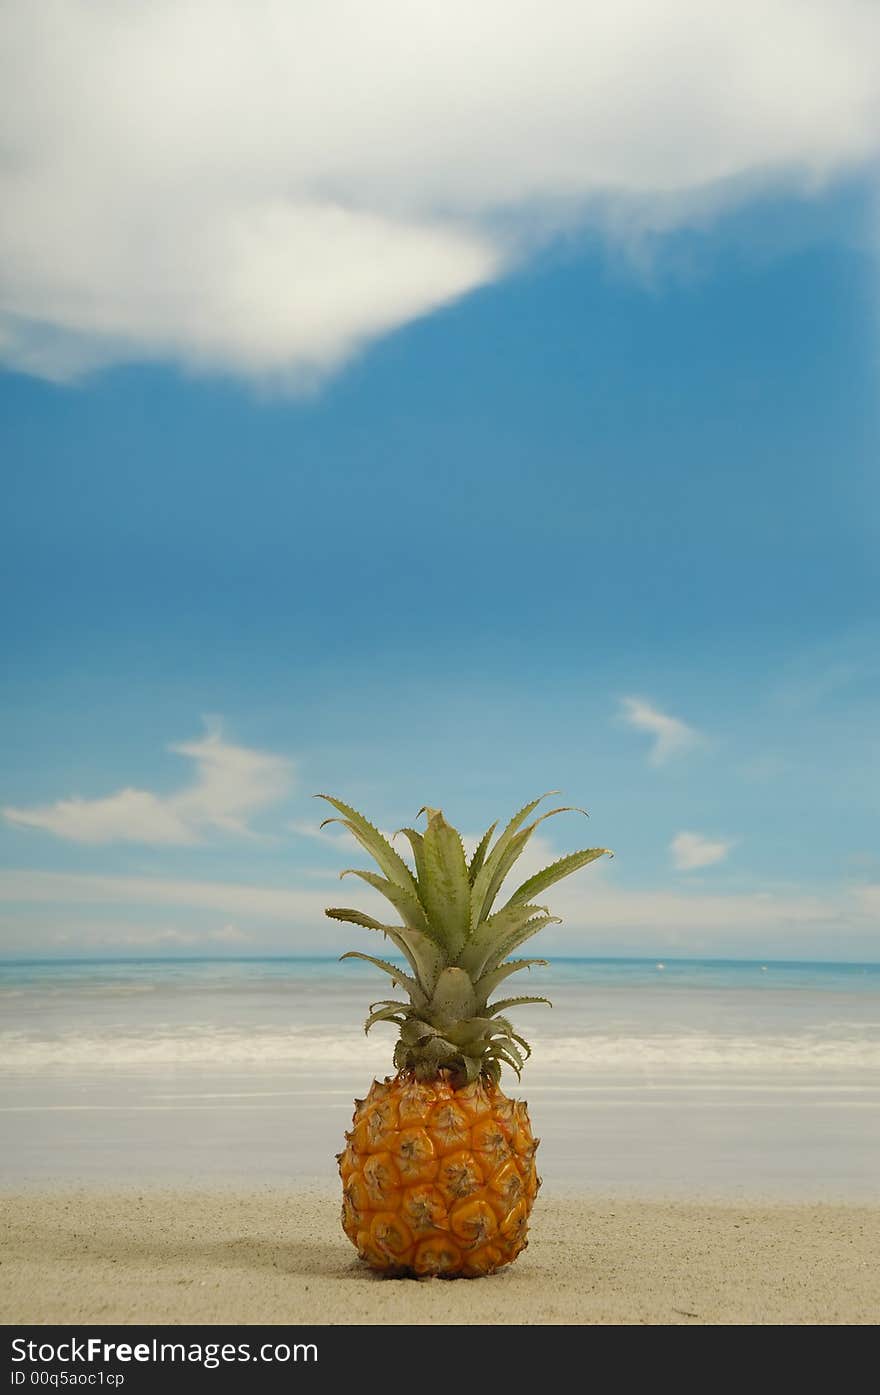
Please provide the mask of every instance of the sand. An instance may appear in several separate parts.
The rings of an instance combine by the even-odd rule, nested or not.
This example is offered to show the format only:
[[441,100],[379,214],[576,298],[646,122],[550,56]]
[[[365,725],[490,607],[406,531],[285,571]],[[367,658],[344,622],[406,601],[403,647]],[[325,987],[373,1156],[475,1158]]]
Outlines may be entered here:
[[35,1323],[525,1323],[552,1324],[875,1323],[880,1317],[880,1206],[829,1204],[755,1204],[541,1197],[534,1217],[529,1250],[512,1267],[489,1278],[455,1282],[382,1279],[361,1266],[339,1228],[336,1198],[318,1192],[112,1192],[84,1189],[0,1195],[3,1248],[0,1269],[0,1321]]

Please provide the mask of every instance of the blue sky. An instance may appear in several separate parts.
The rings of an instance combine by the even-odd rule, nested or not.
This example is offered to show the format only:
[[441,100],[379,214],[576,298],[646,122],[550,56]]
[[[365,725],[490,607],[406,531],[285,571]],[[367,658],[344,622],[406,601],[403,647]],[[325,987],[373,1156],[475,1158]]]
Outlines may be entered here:
[[[790,145],[781,145],[775,179],[747,152],[733,172],[719,136],[718,164],[673,197],[643,184],[617,204],[558,208],[558,193],[533,189],[512,238],[509,192],[455,222],[455,275],[444,243],[437,283],[373,288],[396,305],[384,318],[346,274],[360,256],[343,237],[326,269],[300,249],[304,293],[286,339],[247,281],[238,325],[204,352],[182,337],[189,304],[137,245],[106,273],[153,283],[162,332],[119,293],[113,330],[70,305],[98,305],[105,279],[52,245],[41,268],[12,259],[1,411],[6,504],[0,842],[0,952],[11,954],[342,952],[352,937],[320,917],[322,905],[369,898],[337,885],[335,871],[360,859],[331,829],[318,837],[314,790],[337,792],[391,831],[429,802],[471,836],[546,788],[591,811],[543,824],[529,867],[579,845],[606,844],[617,853],[556,891],[565,925],[547,938],[554,952],[877,959],[880,894],[878,827],[878,238],[874,175],[860,150],[827,153],[820,100],[815,127],[798,136],[810,178],[792,179]],[[429,236],[437,192],[398,208],[420,181],[401,158],[392,198],[376,175],[368,216],[400,219],[387,239]],[[86,141],[83,169],[109,166],[110,134]],[[127,190],[135,205],[147,178],[145,154]],[[71,239],[91,206],[83,194],[71,209]],[[48,186],[65,214],[64,185]],[[809,80],[823,94],[821,60]]]

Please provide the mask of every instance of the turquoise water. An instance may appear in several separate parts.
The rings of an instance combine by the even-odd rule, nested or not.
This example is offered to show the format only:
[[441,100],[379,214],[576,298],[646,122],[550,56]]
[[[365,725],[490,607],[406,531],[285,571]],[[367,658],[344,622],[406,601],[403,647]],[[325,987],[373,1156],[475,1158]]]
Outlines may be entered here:
[[[548,995],[555,1006],[522,1008],[513,1016],[535,1049],[519,1087],[511,1074],[506,1088],[527,1096],[541,1134],[545,1177],[594,1190],[865,1196],[880,1192],[880,965],[686,960],[559,959],[520,976],[523,992]],[[309,1177],[333,1185],[332,1161],[354,1097],[389,1069],[394,1030],[381,1025],[366,1039],[361,1026],[370,1001],[387,995],[385,976],[360,962],[323,959],[99,960],[0,963],[0,1111],[8,1141],[0,1156],[0,1181],[81,1180],[297,1181]]]
[[[393,1029],[380,1027],[366,1043],[359,1029],[371,999],[388,995],[385,976],[359,960],[275,959],[37,961],[0,964],[0,1058],[8,1068],[101,1065],[112,1059],[118,1069],[153,1063],[174,1064],[247,1062],[322,1067],[366,1060],[381,1070]],[[551,997],[554,1008],[522,1007],[517,1014],[526,1035],[535,1036],[534,1070],[670,1064],[796,1066],[801,1059],[830,1067],[880,1066],[880,965],[677,960],[559,959],[520,975],[514,990]]]
[[[880,993],[880,963],[755,960],[591,958],[553,958],[549,972],[566,980],[602,984],[613,987],[656,985],[658,970],[681,984],[697,987],[783,987]],[[288,979],[297,981],[374,974],[372,968],[354,960],[341,963],[332,957],[288,957],[206,957],[0,960],[0,988],[85,983],[118,983],[152,979],[166,983],[203,980]]]

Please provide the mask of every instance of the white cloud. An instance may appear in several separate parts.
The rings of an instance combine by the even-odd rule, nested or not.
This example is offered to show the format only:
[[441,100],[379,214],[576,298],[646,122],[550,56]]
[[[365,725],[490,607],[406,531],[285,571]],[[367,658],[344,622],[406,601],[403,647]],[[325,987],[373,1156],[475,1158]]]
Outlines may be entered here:
[[682,831],[671,840],[670,848],[675,868],[682,871],[690,871],[717,864],[725,859],[733,845],[732,841],[719,839],[713,840],[700,834]]
[[699,743],[703,739],[698,731],[681,720],[664,713],[644,699],[633,697],[626,697],[621,700],[622,716],[627,723],[639,730],[647,731],[655,739],[649,755],[650,764],[659,765]]
[[875,917],[878,923],[878,931],[880,931],[880,883],[874,884],[869,883],[861,886],[856,890],[855,894],[864,912]]
[[252,935],[240,929],[237,925],[230,923],[208,933],[208,939],[217,943],[230,944],[244,943],[252,939]]
[[449,0],[442,6],[413,6],[404,0],[327,0],[321,5],[272,0],[249,6],[230,0],[155,0],[148,6],[120,6],[112,0],[12,0],[4,7],[2,204],[0,354],[27,371],[63,377],[102,363],[161,357],[193,366],[309,383],[374,337],[492,279],[549,232],[591,221],[626,242],[636,229],[672,227],[775,183],[806,192],[874,157],[880,147],[880,7],[869,0],[619,0],[613,7],[560,0],[549,6],[529,0]]
[[784,886],[748,892],[710,894],[659,887],[636,889],[620,885],[614,864],[599,863],[585,871],[581,885],[561,883],[546,897],[565,924],[542,937],[550,953],[663,953],[829,959],[876,958],[880,888],[859,888],[833,884],[812,892]]
[[326,892],[268,887],[244,883],[204,882],[183,879],[21,871],[0,871],[0,901],[22,904],[119,905],[161,905],[216,911],[230,915],[297,923],[307,922],[321,916],[328,902]]
[[101,949],[127,950],[132,949],[156,950],[189,948],[199,950],[210,949],[216,945],[227,946],[241,945],[252,941],[252,935],[242,931],[233,925],[203,931],[198,929],[181,929],[175,926],[135,926],[114,924],[103,928],[90,924],[73,930],[69,928],[49,934],[50,944],[67,949],[92,952]]
[[195,762],[195,775],[191,783],[171,795],[157,795],[147,790],[128,788],[98,799],[67,798],[47,806],[28,808],[5,807],[2,812],[7,820],[18,825],[42,830],[72,841],[97,844],[121,841],[180,846],[200,842],[209,831],[240,835],[248,833],[248,819],[286,796],[291,784],[290,762],[276,755],[226,743],[217,724],[200,740],[170,746],[170,750]]

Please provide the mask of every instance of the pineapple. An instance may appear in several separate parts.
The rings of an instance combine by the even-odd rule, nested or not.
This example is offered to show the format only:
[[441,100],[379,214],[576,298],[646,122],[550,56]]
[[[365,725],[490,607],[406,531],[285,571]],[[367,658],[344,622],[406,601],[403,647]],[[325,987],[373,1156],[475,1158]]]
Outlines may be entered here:
[[495,822],[467,861],[460,836],[439,810],[425,807],[426,830],[402,829],[413,851],[415,873],[376,828],[343,801],[321,794],[339,813],[324,822],[341,822],[373,857],[381,872],[347,869],[387,897],[402,923],[386,925],[356,909],[328,907],[325,915],[383,933],[406,960],[409,968],[353,950],[341,957],[367,960],[408,995],[372,1003],[365,1030],[380,1022],[392,1022],[400,1029],[392,1060],[397,1074],[373,1083],[365,1099],[356,1101],[352,1127],[338,1161],[343,1184],[342,1226],[363,1260],[385,1274],[452,1277],[486,1275],[511,1262],[526,1247],[528,1218],[540,1184],[535,1165],[536,1147],[525,1102],[509,1099],[500,1088],[502,1063],[519,1075],[530,1048],[505,1014],[513,1006],[548,1002],[547,998],[521,995],[488,1002],[495,990],[514,973],[547,960],[508,958],[517,947],[557,918],[532,899],[554,883],[609,851],[597,847],[569,854],[522,883],[500,909],[492,910],[500,888],[539,823],[564,809],[556,808],[526,823],[545,795],[521,808],[494,843]]

